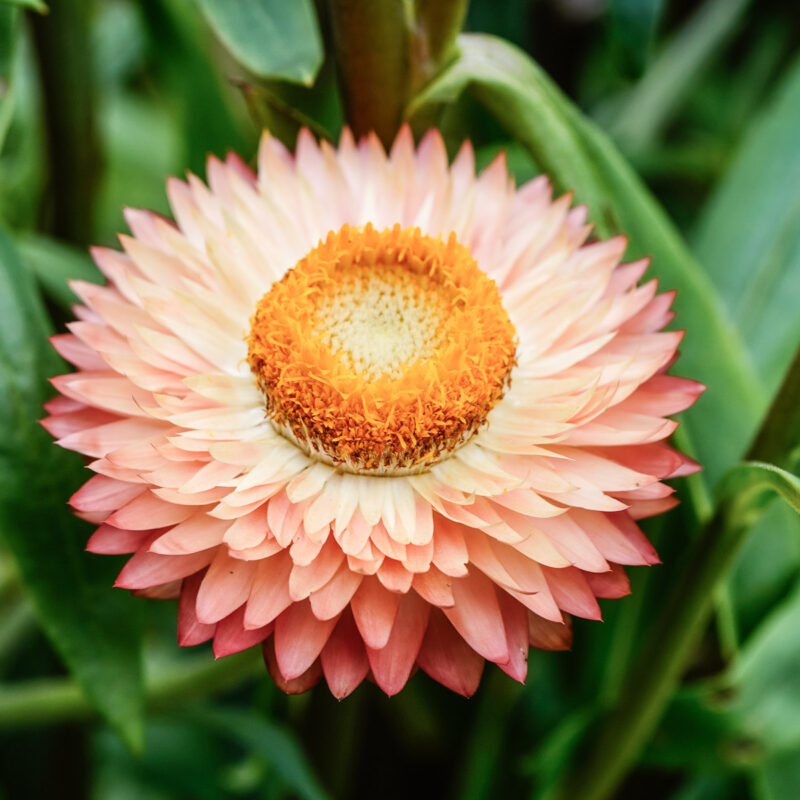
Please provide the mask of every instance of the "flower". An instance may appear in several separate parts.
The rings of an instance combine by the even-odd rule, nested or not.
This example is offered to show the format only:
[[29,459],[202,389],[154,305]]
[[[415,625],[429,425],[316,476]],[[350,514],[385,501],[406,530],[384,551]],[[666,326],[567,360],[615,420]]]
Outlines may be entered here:
[[83,301],[68,334],[53,337],[55,348],[79,370],[53,380],[61,395],[50,401],[45,425],[62,446],[90,457],[94,475],[69,501],[81,515],[99,526],[86,548],[94,553],[132,553],[115,585],[152,597],[179,597],[178,640],[186,646],[212,639],[218,657],[262,643],[270,673],[286,691],[303,691],[323,676],[337,698],[349,694],[368,674],[390,696],[402,689],[416,665],[455,692],[474,693],[486,659],[523,682],[529,645],[552,650],[569,647],[569,615],[600,618],[597,598],[620,597],[629,591],[622,565],[653,564],[658,558],[634,520],[667,510],[675,503],[662,479],[692,472],[697,466],[663,442],[677,424],[664,418],[691,405],[702,386],[667,374],[682,333],[661,331],[671,318],[672,293],[656,295],[656,280],[637,285],[648,262],[621,264],[625,238],[587,243],[586,209],[553,199],[544,176],[515,189],[501,155],[476,178],[471,145],[464,145],[450,166],[440,134],[430,131],[416,150],[409,128],[402,129],[387,157],[374,135],[356,143],[346,130],[337,149],[302,132],[294,156],[266,133],[259,148],[257,176],[237,157],[208,161],[208,187],[195,177],[167,182],[175,223],[149,211],[127,211],[132,236],[120,236],[124,253],[100,247],[92,252],[109,285],[72,284]]

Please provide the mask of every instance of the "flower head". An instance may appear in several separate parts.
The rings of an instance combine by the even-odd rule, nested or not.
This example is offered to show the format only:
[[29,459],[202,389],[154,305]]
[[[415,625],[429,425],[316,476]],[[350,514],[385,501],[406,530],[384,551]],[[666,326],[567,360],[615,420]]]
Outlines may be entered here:
[[132,553],[116,584],[153,597],[179,597],[178,638],[185,646],[212,639],[218,657],[261,643],[273,678],[288,691],[302,691],[324,675],[334,695],[346,696],[369,674],[390,695],[400,690],[416,665],[456,692],[473,693],[486,659],[524,681],[529,645],[555,650],[569,646],[569,614],[599,619],[598,597],[619,597],[629,590],[621,565],[653,564],[658,558],[634,520],[666,510],[674,503],[662,479],[691,472],[695,465],[663,442],[677,425],[666,417],[691,405],[702,386],[666,374],[682,334],[661,331],[671,318],[671,294],[657,295],[655,280],[639,285],[646,261],[620,265],[625,239],[590,242],[585,210],[555,199],[544,177],[515,189],[501,157],[476,178],[471,147],[465,144],[450,166],[439,133],[428,133],[417,150],[406,127],[387,156],[373,136],[356,144],[346,131],[337,150],[302,133],[294,156],[265,134],[255,175],[236,157],[208,162],[208,187],[193,176],[167,184],[175,223],[147,211],[128,211],[132,237],[120,237],[125,253],[99,248],[93,254],[109,285],[73,284],[85,304],[55,346],[79,370],[53,380],[61,395],[49,403],[46,425],[63,446],[88,455],[95,474],[70,501],[82,516],[99,525],[87,548],[97,553]]

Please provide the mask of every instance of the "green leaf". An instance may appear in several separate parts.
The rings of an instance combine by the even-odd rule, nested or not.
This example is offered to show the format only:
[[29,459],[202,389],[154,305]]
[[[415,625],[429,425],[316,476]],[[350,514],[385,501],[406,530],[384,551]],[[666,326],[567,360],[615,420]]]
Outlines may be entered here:
[[20,32],[20,15],[14,7],[0,5],[0,153],[13,115],[16,86],[14,78],[16,55]]
[[15,560],[42,627],[91,702],[133,748],[141,742],[142,718],[142,692],[136,603],[127,593],[112,589],[114,560],[89,556],[83,550],[88,531],[67,509],[66,500],[80,483],[80,460],[55,446],[35,420],[42,415],[41,404],[48,394],[45,377],[64,368],[47,341],[48,326],[36,289],[8,237],[0,231],[0,396],[4,397],[0,409],[0,533]]
[[333,135],[313,119],[289,103],[276,92],[265,86],[259,86],[242,81],[238,83],[252,116],[260,128],[266,129],[290,149],[294,149],[300,129],[304,127],[308,128],[318,139],[333,140]]
[[326,800],[328,795],[320,784],[304,753],[290,731],[252,712],[236,709],[209,708],[187,711],[187,717],[201,725],[225,735],[248,750],[258,754],[267,760],[290,789],[304,800]]
[[800,195],[797,190],[800,179],[800,59],[797,59],[787,72],[774,98],[750,128],[732,164],[701,217],[695,240],[695,251],[708,270],[738,327],[761,377],[771,393],[777,387],[800,341],[800,316],[797,312],[797,299],[800,294]]
[[[670,41],[621,105],[614,105],[613,117],[609,119],[612,135],[623,145],[626,152],[640,152],[657,137],[666,122],[703,73],[703,68],[732,34],[751,0],[707,0],[694,13],[687,24]],[[625,0],[626,5],[640,6],[631,0]]]
[[774,465],[761,462],[747,462],[733,468],[727,473],[720,486],[720,497],[730,500],[725,505],[726,518],[729,523],[737,527],[750,527],[763,512],[772,498],[772,493],[777,493],[796,513],[800,513],[800,478]]
[[800,750],[795,750],[775,757],[766,762],[756,773],[754,781],[754,794],[757,800],[796,800],[798,788],[800,784]]
[[610,7],[611,37],[626,62],[637,72],[641,72],[647,62],[654,42],[656,30],[665,5],[664,0],[611,0]]
[[28,234],[19,238],[16,243],[20,256],[27,267],[36,278],[45,293],[58,304],[66,308],[79,301],[67,284],[71,280],[79,280],[101,284],[105,279],[92,261],[87,252],[68,244],[47,236],[38,234]]
[[214,31],[239,62],[257,75],[264,78],[279,78],[308,85],[312,84],[323,59],[322,43],[313,3],[309,0],[292,0],[291,4],[279,0],[196,0]]
[[492,37],[472,34],[459,37],[461,56],[410,103],[409,116],[433,105],[455,100],[468,86],[500,123],[529,150],[534,160],[551,176],[558,190],[575,190],[577,199],[588,204],[590,216],[602,236],[621,232],[630,236],[630,257],[650,255],[663,289],[678,289],[677,305],[679,323],[687,329],[679,371],[712,387],[684,417],[698,456],[712,482],[741,457],[767,401],[753,367],[743,355],[745,348],[711,281],[691,255],[670,220],[606,135],[572,105],[540,68],[523,51]]
[[4,4],[33,10],[41,14],[47,14],[49,10],[48,6],[41,0],[0,0],[0,4]]
[[800,684],[797,679],[800,668],[800,644],[797,634],[800,624],[800,583],[788,599],[776,608],[749,639],[738,658],[719,683],[727,688],[732,699],[728,707],[729,712],[739,719],[739,730],[748,732],[762,743],[766,751],[773,753],[784,752],[789,749],[800,749]]

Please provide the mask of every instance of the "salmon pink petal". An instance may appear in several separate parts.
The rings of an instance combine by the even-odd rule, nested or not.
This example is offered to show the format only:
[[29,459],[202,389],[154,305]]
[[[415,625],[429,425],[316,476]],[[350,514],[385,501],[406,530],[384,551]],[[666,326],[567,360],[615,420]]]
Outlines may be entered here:
[[309,669],[321,652],[338,620],[336,617],[329,620],[319,620],[314,616],[308,601],[291,604],[278,618],[275,624],[274,643],[276,660],[281,673],[287,681],[297,678]]
[[215,657],[219,658],[242,651],[260,643],[272,633],[274,627],[273,623],[254,629],[243,628],[245,606],[241,606],[216,624],[213,643],[213,650]]
[[413,592],[402,596],[398,605],[396,617],[387,643],[380,649],[367,648],[367,653],[374,678],[379,687],[390,696],[398,693],[406,683],[417,658],[427,626],[431,607]]
[[504,591],[497,591],[497,597],[503,618],[509,656],[508,662],[497,664],[501,669],[517,681],[524,683],[527,675],[527,661],[529,649],[528,611],[519,603]]
[[205,571],[199,571],[184,579],[181,590],[178,614],[177,635],[178,644],[182,646],[191,646],[203,643],[213,637],[217,626],[213,624],[204,624],[199,622],[196,615],[196,604],[197,596]]
[[584,576],[595,595],[600,598],[618,598],[626,596],[630,593],[630,583],[622,567],[616,564],[612,564],[610,571],[603,573],[585,573]]
[[556,602],[560,608],[570,614],[590,619],[601,620],[601,612],[590,586],[584,575],[596,573],[584,573],[573,567],[557,570],[545,567],[544,571],[551,591]]
[[432,678],[454,691],[466,697],[473,696],[479,684],[485,660],[469,647],[440,611],[432,610],[430,618],[417,660],[420,668]]
[[292,568],[291,560],[286,553],[280,553],[271,557],[258,561],[247,605],[245,617],[245,626],[251,628],[261,627],[271,622],[293,602],[289,593],[288,579]]
[[214,557],[215,550],[211,549],[197,553],[181,556],[167,556],[146,552],[137,552],[126,564],[115,582],[115,586],[127,589],[140,589],[165,583],[187,577],[208,565]]
[[323,674],[320,660],[318,659],[302,674],[290,680],[285,679],[279,668],[275,653],[274,636],[264,641],[263,648],[264,660],[270,675],[280,689],[287,694],[300,694],[307,691],[318,683]]
[[571,617],[566,617],[562,623],[552,621],[541,617],[532,612],[528,612],[528,631],[530,644],[535,647],[546,650],[566,650],[570,648],[572,639]]
[[367,646],[374,649],[380,649],[386,646],[398,611],[400,600],[400,595],[386,590],[376,578],[368,577],[363,580],[359,589],[354,595],[351,602],[351,606],[357,626]]
[[508,662],[509,656],[505,629],[494,585],[491,581],[475,569],[469,576],[454,580],[452,589],[455,602],[452,607],[443,609],[443,612],[456,630],[474,650],[488,660],[500,663]]
[[[125,505],[146,491],[145,487],[138,484],[131,484],[101,475],[95,475],[69,499],[70,505],[78,511],[110,511],[115,510]],[[156,527],[150,524],[149,528]]]
[[232,558],[227,552],[220,548],[204,577],[198,593],[196,610],[198,619],[207,624],[218,622],[245,603],[248,598],[257,566],[253,563]]
[[335,575],[320,589],[312,593],[309,598],[314,615],[321,620],[329,619],[339,614],[348,605],[363,580],[363,576],[348,569],[345,565],[341,565]]
[[90,538],[87,543],[86,550],[93,553],[114,555],[119,554],[135,553],[151,538],[150,531],[128,531],[119,529],[106,525],[101,525]]
[[320,657],[323,673],[333,696],[340,700],[349,695],[363,681],[369,670],[369,664],[362,640],[357,629],[351,613],[347,610],[340,618],[323,649]]

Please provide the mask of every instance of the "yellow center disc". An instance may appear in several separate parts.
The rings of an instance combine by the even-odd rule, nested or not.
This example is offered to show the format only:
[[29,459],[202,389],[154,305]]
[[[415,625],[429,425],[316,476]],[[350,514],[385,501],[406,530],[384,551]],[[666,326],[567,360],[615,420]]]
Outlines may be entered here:
[[265,396],[267,416],[286,435],[314,457],[353,472],[399,474],[422,471],[447,456],[473,436],[506,389],[515,356],[515,330],[503,308],[495,284],[480,269],[467,248],[457,242],[454,233],[445,241],[421,234],[420,230],[395,228],[377,231],[369,224],[363,228],[344,227],[331,233],[263,296],[251,321],[248,361]]

